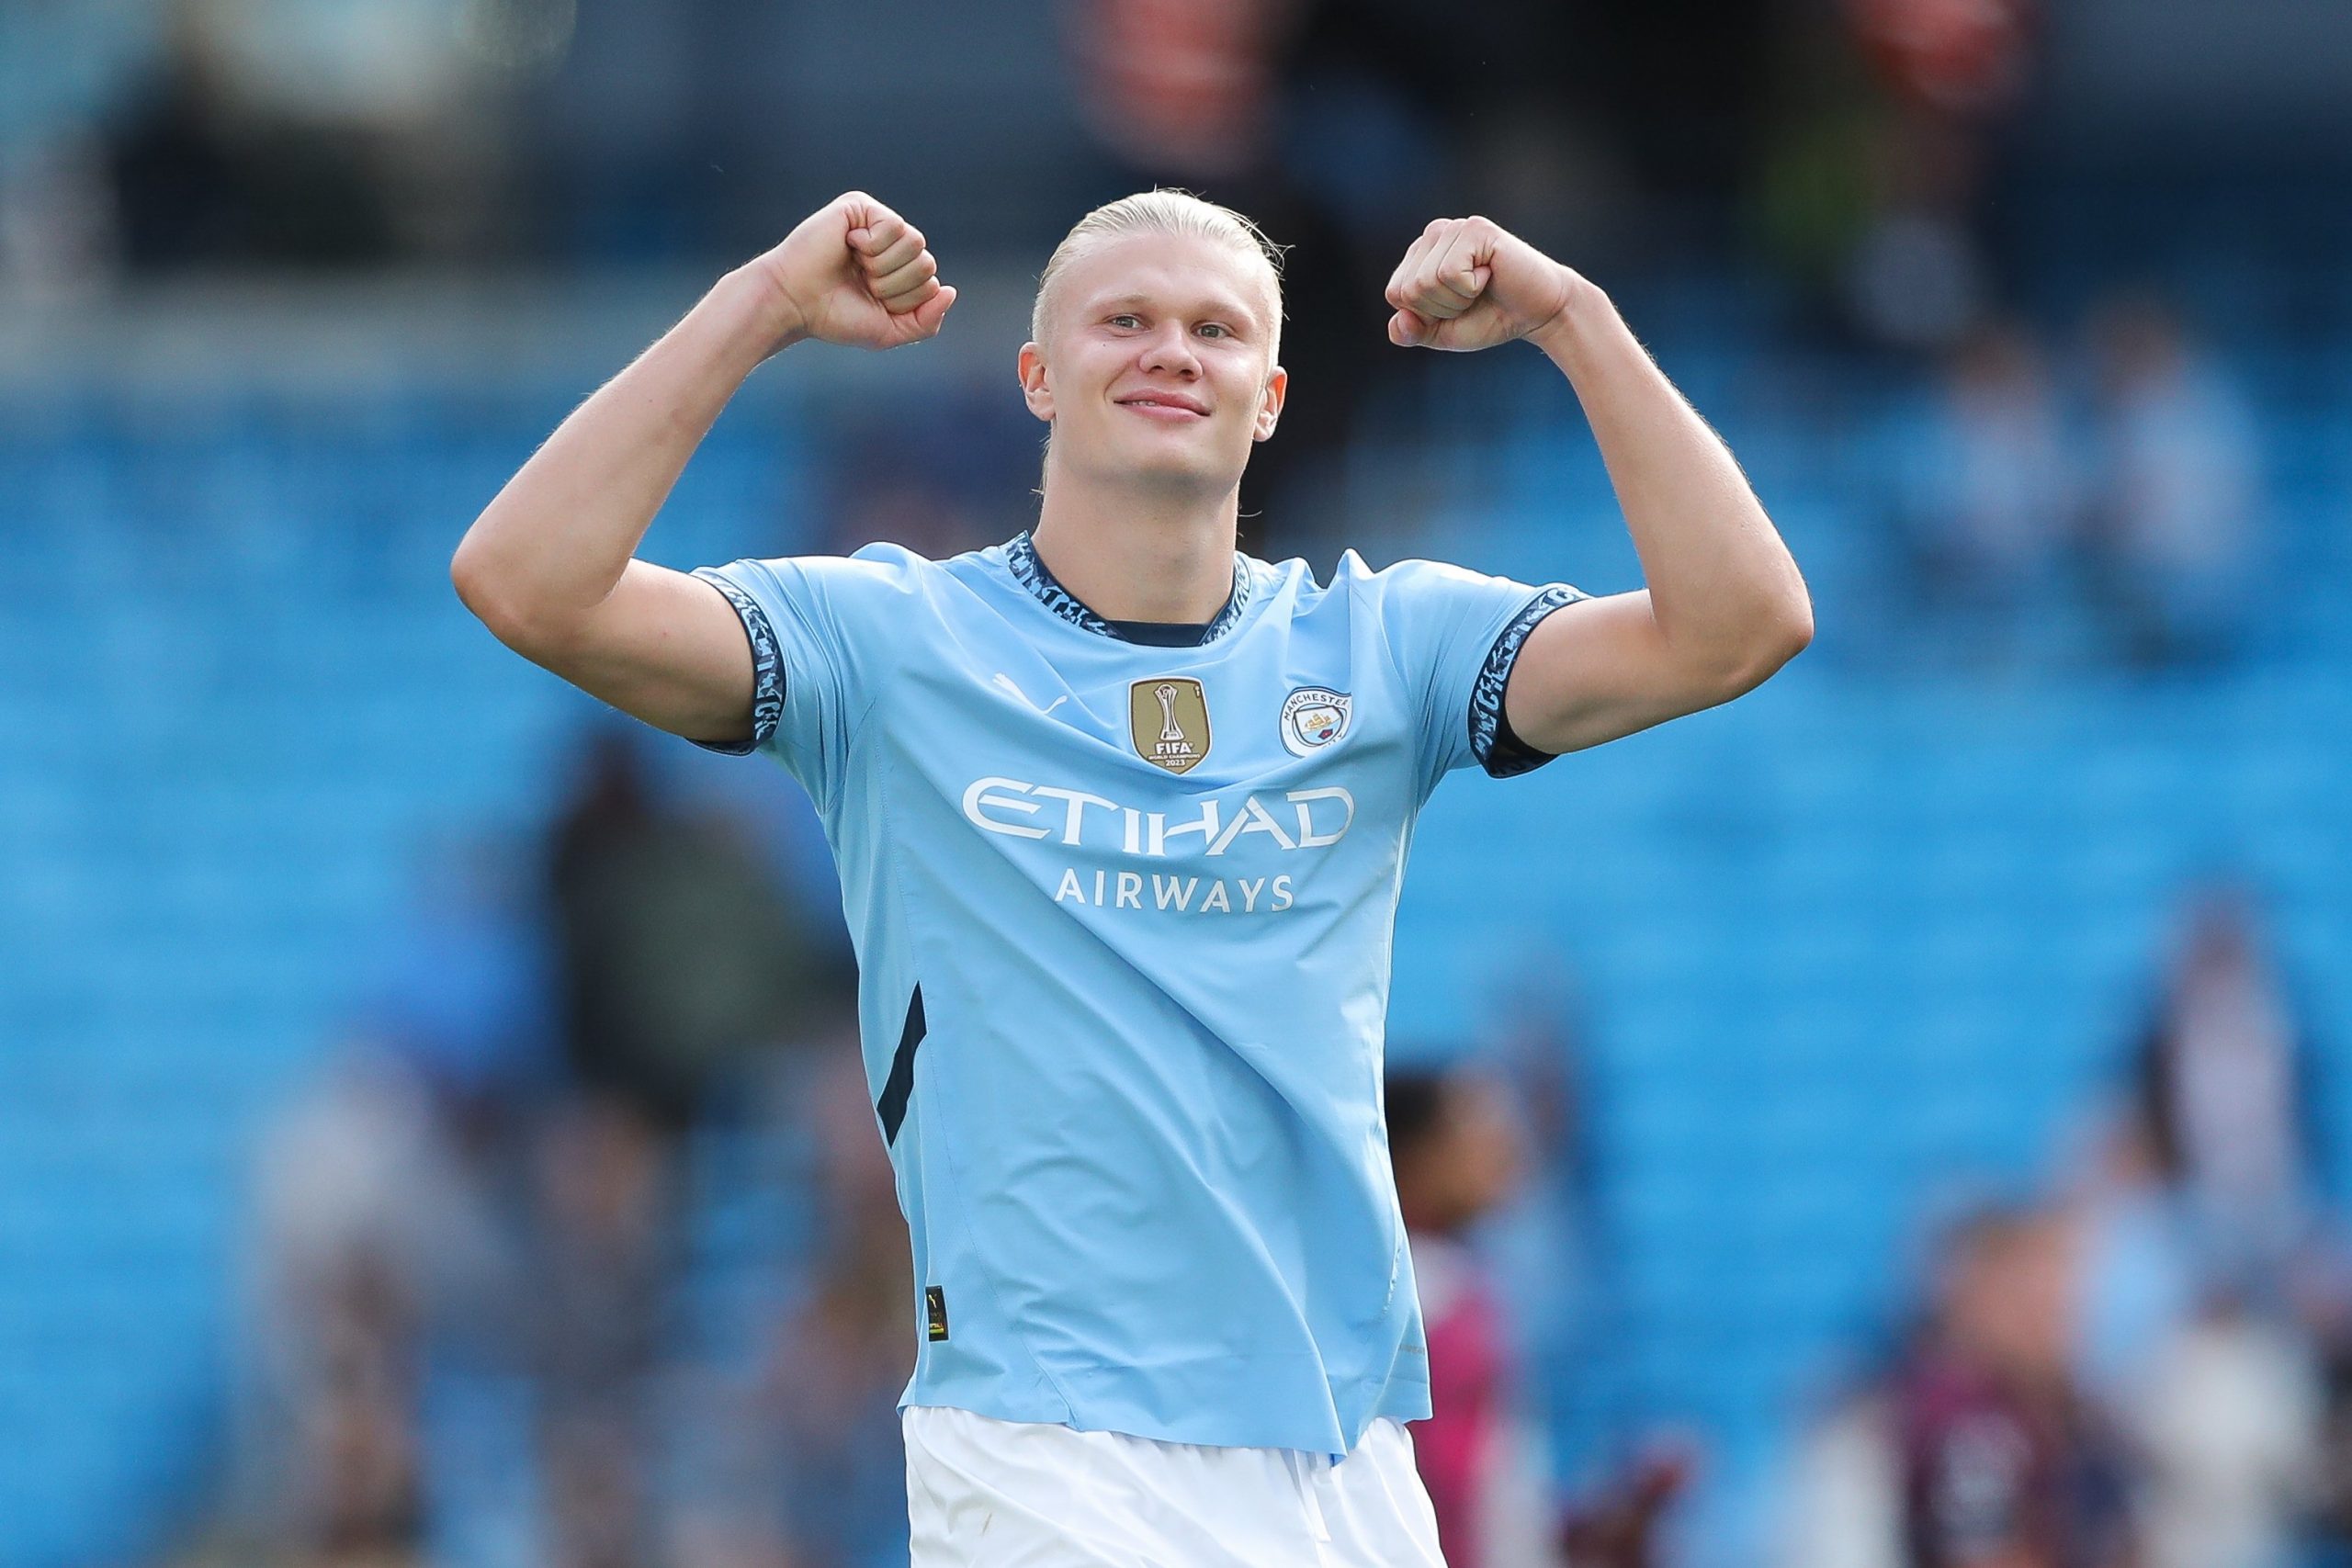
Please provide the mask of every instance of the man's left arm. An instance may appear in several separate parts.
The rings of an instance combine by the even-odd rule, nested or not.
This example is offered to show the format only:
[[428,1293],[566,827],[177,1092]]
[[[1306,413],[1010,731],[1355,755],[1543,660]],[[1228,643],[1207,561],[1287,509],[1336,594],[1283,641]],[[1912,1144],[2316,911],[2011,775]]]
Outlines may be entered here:
[[1734,698],[1757,686],[1808,644],[1814,628],[1809,596],[1795,564],[1727,447],[1657,367],[1600,288],[1487,220],[1475,217],[1433,222],[1401,262],[1387,289],[1392,343],[1464,352],[1526,337],[1566,374],[1589,422],[1644,569],[1645,590],[1578,602],[1549,614],[1528,637],[1512,667],[1503,704],[1510,729],[1530,747],[1554,754],[1592,746]]

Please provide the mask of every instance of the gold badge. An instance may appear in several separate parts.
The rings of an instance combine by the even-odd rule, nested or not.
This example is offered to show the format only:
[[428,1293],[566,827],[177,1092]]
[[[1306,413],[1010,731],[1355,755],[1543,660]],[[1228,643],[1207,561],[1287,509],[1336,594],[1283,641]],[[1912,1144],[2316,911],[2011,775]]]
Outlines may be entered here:
[[1143,759],[1174,773],[1185,773],[1206,758],[1212,741],[1204,690],[1199,681],[1191,678],[1161,677],[1132,682],[1130,696],[1131,733],[1136,750]]

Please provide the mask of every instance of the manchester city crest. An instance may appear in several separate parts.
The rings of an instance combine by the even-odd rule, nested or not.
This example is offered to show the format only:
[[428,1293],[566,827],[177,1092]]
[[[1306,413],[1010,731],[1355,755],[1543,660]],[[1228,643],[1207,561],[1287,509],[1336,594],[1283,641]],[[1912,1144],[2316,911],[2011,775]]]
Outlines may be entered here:
[[1340,739],[1347,731],[1352,697],[1325,688],[1312,687],[1293,691],[1282,707],[1279,730],[1285,748],[1295,755],[1305,756]]

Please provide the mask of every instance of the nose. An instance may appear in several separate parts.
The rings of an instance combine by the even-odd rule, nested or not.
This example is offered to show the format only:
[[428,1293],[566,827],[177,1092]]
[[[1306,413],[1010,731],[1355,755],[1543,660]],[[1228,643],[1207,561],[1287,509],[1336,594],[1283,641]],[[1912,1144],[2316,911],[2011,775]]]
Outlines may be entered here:
[[1198,376],[1201,362],[1192,345],[1189,328],[1181,321],[1168,321],[1162,322],[1143,344],[1140,363],[1141,368],[1174,372],[1190,376]]

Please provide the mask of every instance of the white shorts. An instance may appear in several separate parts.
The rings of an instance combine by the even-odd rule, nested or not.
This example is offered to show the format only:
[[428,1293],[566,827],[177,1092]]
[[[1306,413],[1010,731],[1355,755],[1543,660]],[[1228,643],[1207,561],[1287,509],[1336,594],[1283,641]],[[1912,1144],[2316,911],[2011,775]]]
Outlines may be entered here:
[[1400,1422],[1381,1418],[1343,1461],[1292,1450],[1190,1445],[1046,1424],[1008,1422],[955,1407],[910,1405],[901,1413],[907,1454],[912,1568],[1443,1568],[1432,1507],[1415,1466],[1410,1438]]

